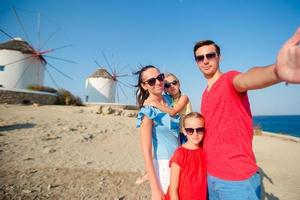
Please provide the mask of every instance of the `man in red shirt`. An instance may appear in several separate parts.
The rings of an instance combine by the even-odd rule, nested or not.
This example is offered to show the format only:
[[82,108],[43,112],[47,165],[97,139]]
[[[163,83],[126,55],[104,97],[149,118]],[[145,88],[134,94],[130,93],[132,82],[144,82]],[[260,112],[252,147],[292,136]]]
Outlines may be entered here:
[[261,182],[252,147],[253,132],[252,117],[247,92],[249,90],[264,88],[283,81],[290,83],[300,83],[300,27],[295,34],[286,42],[278,53],[276,63],[265,67],[255,67],[244,73],[233,71],[222,73],[219,67],[220,57],[220,50],[219,46],[210,40],[201,41],[196,43],[194,47],[194,54],[197,64],[207,81],[207,87],[203,93],[201,105],[201,112],[204,116],[206,121],[206,135],[204,141],[204,148],[207,158],[209,200],[227,200],[260,199],[261,187]]

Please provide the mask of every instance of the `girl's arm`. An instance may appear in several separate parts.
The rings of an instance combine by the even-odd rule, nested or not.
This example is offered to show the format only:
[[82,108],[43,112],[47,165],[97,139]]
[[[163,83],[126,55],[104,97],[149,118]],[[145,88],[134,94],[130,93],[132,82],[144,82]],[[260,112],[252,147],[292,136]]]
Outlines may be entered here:
[[163,105],[158,102],[155,101],[149,102],[149,104],[155,107],[156,107],[162,111],[167,113],[172,116],[177,114],[178,113],[186,106],[189,101],[188,97],[186,95],[182,95],[179,99],[176,105],[172,108]]
[[171,166],[170,183],[169,190],[170,196],[170,200],[179,200],[178,191],[179,182],[180,170],[180,166],[177,164],[173,162],[172,162]]
[[152,148],[152,125],[153,123],[151,119],[150,119],[146,116],[144,116],[144,117],[141,124],[141,145],[147,173],[152,193],[152,200],[162,200],[164,195],[159,183],[159,179],[158,181],[157,178],[155,170],[153,163]]

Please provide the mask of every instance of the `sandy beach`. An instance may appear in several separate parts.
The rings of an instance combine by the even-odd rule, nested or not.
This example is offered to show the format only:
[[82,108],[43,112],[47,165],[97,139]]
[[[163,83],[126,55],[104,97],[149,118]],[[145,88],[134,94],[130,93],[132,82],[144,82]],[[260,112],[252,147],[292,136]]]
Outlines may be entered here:
[[[136,199],[150,199],[150,189],[147,183],[136,185],[134,180],[145,171],[139,143],[139,133],[135,126],[135,118],[131,118],[122,116],[104,115],[97,114],[97,106],[80,107],[66,106],[29,106],[0,104],[0,199],[105,199],[109,200]],[[275,136],[271,134],[265,134],[254,137],[254,150],[263,175],[264,199],[273,200],[300,200],[300,140],[296,138]]]

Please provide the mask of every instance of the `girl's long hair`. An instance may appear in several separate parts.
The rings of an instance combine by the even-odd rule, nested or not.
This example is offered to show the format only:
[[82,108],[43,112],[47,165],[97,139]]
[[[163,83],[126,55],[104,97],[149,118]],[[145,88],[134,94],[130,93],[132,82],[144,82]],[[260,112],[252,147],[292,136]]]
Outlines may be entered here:
[[141,108],[143,106],[144,102],[148,97],[149,96],[149,92],[142,87],[141,84],[143,83],[142,76],[143,72],[150,68],[154,68],[158,70],[159,71],[155,66],[151,65],[149,65],[142,67],[140,70],[134,73],[136,75],[138,75],[138,81],[137,85],[134,86],[137,87],[136,94],[136,99],[138,107]]

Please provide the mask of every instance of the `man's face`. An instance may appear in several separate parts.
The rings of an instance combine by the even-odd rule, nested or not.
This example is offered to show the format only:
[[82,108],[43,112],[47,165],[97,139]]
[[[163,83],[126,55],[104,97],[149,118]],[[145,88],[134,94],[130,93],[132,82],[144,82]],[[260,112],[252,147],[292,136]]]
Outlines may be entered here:
[[199,68],[206,78],[210,78],[211,77],[219,70],[219,66],[220,56],[217,54],[216,49],[214,45],[206,45],[201,47],[196,50],[195,55],[196,62]]

